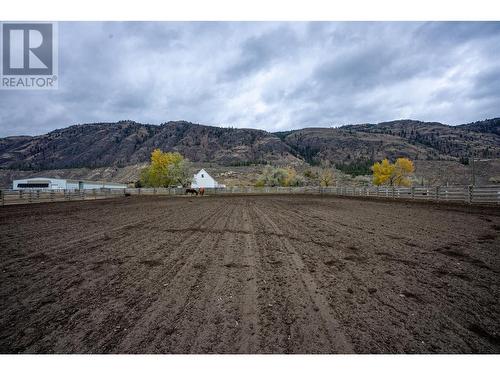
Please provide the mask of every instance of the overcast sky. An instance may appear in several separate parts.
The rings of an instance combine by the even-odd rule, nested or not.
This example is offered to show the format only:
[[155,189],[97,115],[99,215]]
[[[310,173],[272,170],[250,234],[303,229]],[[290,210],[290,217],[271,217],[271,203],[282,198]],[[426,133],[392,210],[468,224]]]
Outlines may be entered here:
[[265,22],[225,23],[166,22],[162,23],[78,23],[59,23],[59,90],[0,91],[0,136],[27,134],[34,135],[79,123],[110,122],[128,119],[144,123],[158,124],[172,120],[184,120],[210,125],[258,128],[273,131],[316,126],[333,126],[408,118],[426,121],[437,121],[453,125],[500,116],[500,23],[363,23],[269,23]]

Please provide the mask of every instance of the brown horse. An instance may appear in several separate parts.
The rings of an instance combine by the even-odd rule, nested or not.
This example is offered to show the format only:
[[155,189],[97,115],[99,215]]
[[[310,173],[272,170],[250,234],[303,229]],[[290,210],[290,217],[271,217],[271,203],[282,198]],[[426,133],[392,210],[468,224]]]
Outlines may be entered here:
[[199,193],[202,197],[204,194],[205,190],[202,186],[199,190]]
[[194,194],[198,195],[198,191],[196,189],[188,188],[185,190],[185,194],[189,194],[193,195]]

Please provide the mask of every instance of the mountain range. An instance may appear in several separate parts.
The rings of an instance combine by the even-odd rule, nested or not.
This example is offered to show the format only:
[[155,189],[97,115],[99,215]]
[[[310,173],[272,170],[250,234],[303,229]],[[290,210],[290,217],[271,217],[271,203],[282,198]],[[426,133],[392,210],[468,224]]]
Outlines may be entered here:
[[114,123],[99,123],[75,125],[36,136],[13,136],[0,139],[0,169],[37,172],[47,170],[84,168],[91,169],[107,167],[121,168],[148,162],[152,149],[159,148],[165,151],[177,151],[193,162],[202,163],[211,163],[221,166],[241,166],[265,164],[299,166],[330,164],[346,170],[365,169],[374,161],[385,158],[408,157],[413,160],[446,161],[466,164],[471,156],[486,159],[500,159],[500,117],[456,126],[451,126],[435,122],[424,122],[412,120],[401,120],[372,124],[349,125],[333,128],[309,128],[271,133],[263,130],[208,126],[182,121],[172,121],[159,125],[143,124],[128,120]]
[[403,156],[413,159],[440,160],[457,160],[470,157],[473,151],[477,157],[500,158],[500,118],[456,126],[450,126],[439,123],[408,120],[393,121],[376,124],[349,125],[336,128],[310,128],[274,133],[252,129],[225,128],[195,124],[183,121],[170,122],[159,125],[142,124],[130,121],[76,125],[38,136],[15,136],[0,139],[0,168],[19,169],[41,169],[116,166],[124,166],[147,161],[153,148],[159,148],[165,151],[178,151],[191,161],[200,162],[212,162],[222,165],[230,165],[244,163],[269,163],[284,164],[306,162],[314,165],[326,161],[334,163],[346,163],[364,159],[377,160],[385,157],[392,158]]

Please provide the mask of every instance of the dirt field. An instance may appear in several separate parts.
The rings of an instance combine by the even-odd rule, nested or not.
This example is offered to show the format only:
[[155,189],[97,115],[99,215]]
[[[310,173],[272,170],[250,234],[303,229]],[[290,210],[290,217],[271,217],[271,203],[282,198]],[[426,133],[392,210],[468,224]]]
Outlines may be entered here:
[[132,197],[106,201],[61,203],[0,207],[0,308],[0,352],[57,353],[489,353],[500,353],[500,210],[496,208],[470,208],[458,206],[298,196],[233,197],[191,198]]

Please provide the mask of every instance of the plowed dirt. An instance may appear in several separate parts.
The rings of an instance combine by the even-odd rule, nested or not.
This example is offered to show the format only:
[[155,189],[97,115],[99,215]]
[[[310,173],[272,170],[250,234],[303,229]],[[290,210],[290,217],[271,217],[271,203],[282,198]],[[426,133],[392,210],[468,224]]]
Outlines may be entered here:
[[0,208],[0,306],[0,353],[25,353],[500,353],[500,213],[498,208],[476,208],[307,196],[234,196],[185,198],[138,197],[94,202],[74,202],[4,207]]

